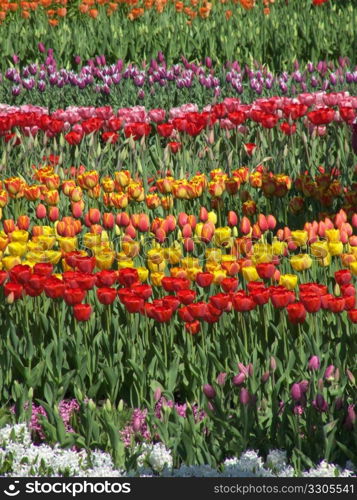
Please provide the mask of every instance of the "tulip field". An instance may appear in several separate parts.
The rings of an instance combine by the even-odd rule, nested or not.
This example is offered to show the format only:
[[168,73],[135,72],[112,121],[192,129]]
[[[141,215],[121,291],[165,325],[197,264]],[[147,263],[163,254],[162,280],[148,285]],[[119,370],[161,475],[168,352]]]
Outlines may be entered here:
[[0,1],[0,253],[0,475],[11,476],[141,476],[355,476],[357,469],[357,57],[357,7],[353,0],[183,0],[80,0]]

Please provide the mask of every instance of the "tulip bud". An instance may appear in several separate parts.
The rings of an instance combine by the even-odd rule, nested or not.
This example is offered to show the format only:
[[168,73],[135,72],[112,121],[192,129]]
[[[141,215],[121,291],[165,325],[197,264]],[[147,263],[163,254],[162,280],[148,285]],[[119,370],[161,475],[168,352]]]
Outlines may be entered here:
[[315,355],[311,357],[308,363],[308,369],[312,371],[316,371],[319,369],[320,365],[320,360],[318,356]]
[[91,225],[92,224],[97,224],[99,223],[101,218],[101,214],[99,210],[95,208],[90,208],[88,212],[88,217]]
[[43,204],[39,204],[36,208],[36,217],[40,219],[41,219],[45,218],[47,214],[45,205]]
[[272,215],[268,215],[266,219],[267,219],[268,227],[271,230],[275,229],[277,223],[276,218]]
[[192,252],[194,250],[194,246],[195,246],[194,242],[192,238],[185,238],[183,244],[184,248],[186,252]]
[[17,221],[17,225],[20,230],[24,230],[27,231],[30,225],[30,218],[26,215],[22,215],[18,217]]
[[352,226],[355,228],[357,228],[357,213],[354,213],[352,217],[351,223],[352,221]]
[[240,232],[244,234],[248,234],[251,230],[251,224],[248,218],[244,216],[242,217],[240,224]]
[[265,383],[269,380],[270,376],[270,372],[266,372],[262,375],[261,380],[261,382],[264,384]]
[[349,380],[354,386],[355,384],[355,378],[351,371],[348,369],[346,369],[346,373]]
[[160,400],[162,392],[160,387],[156,388],[156,389],[154,393],[154,398],[155,402],[158,402]]
[[[205,207],[201,207],[200,209],[199,216],[201,222],[206,222],[208,219],[208,212],[206,208]],[[356,226],[357,228],[357,223]]]
[[229,211],[227,217],[228,225],[232,227],[237,225],[238,223],[238,218],[237,214],[233,211]]
[[277,367],[276,361],[274,357],[272,356],[271,355],[270,362],[270,368],[272,372],[276,372],[275,371]]
[[334,375],[335,369],[334,365],[329,365],[326,369],[324,374],[324,378],[329,381],[333,381],[334,379]]
[[178,214],[178,223],[181,228],[183,228],[184,225],[188,224],[188,215],[186,213],[182,212]]
[[299,383],[294,383],[291,389],[291,396],[294,401],[300,401],[301,398],[303,393],[302,392],[301,387]]
[[242,372],[233,377],[232,381],[233,385],[238,386],[242,385],[245,381],[246,377],[246,375]]
[[56,221],[59,219],[59,211],[58,207],[52,206],[50,207],[49,208],[49,212],[48,216],[51,222],[55,222]]
[[259,214],[258,217],[258,225],[261,231],[263,232],[267,231],[269,227],[268,224],[267,220],[264,214]]
[[251,398],[249,393],[247,389],[246,388],[242,388],[240,392],[240,400],[241,404],[245,405],[249,404]]
[[218,385],[222,387],[223,386],[224,386],[227,375],[228,374],[224,372],[220,372],[222,373],[219,373],[216,380]]
[[216,397],[216,392],[214,388],[209,384],[205,384],[203,387],[203,392],[208,399],[212,399]]

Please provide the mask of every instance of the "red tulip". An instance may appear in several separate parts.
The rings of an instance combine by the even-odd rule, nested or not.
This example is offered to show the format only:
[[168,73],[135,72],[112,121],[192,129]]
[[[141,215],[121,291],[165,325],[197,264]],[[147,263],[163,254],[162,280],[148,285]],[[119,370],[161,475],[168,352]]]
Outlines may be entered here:
[[352,309],[348,311],[348,316],[351,322],[356,323],[357,323],[357,309]]
[[94,269],[96,264],[96,260],[94,256],[93,257],[85,256],[78,256],[75,261],[75,265],[78,269],[80,271],[84,273],[92,273]]
[[200,331],[201,325],[200,327],[200,322],[197,320],[194,321],[185,323],[185,327],[186,331],[187,331],[193,335],[195,335]]
[[86,291],[81,289],[82,288],[65,288],[64,292],[63,297],[66,303],[71,306],[78,304],[80,304],[84,299],[86,295]]
[[117,276],[117,271],[111,270],[103,270],[95,274],[96,280],[96,285],[99,287],[110,287],[116,282],[118,275]]
[[53,270],[53,265],[50,263],[36,263],[33,269],[34,273],[44,276],[48,277],[52,274]]
[[124,268],[119,270],[118,276],[118,280],[120,284],[127,287],[131,285],[139,280],[139,277],[137,269],[133,268]]
[[309,313],[314,313],[318,312],[321,308],[321,296],[315,293],[311,292],[307,292],[303,294],[300,294],[300,299],[306,309]]
[[252,297],[253,296],[248,295],[243,292],[238,292],[232,296],[232,301],[233,307],[236,311],[241,312],[248,312],[252,310],[256,307],[256,304]]
[[162,298],[162,300],[163,307],[165,307],[171,309],[173,312],[177,310],[180,305],[180,300],[175,296],[173,295],[169,295]]
[[21,298],[23,291],[23,286],[19,283],[13,282],[9,281],[11,282],[7,282],[4,286],[4,291],[5,297],[7,297],[11,294],[13,294],[14,298],[14,300],[17,300]]
[[187,306],[187,308],[192,317],[196,319],[204,319],[206,314],[207,314],[207,303],[203,302],[194,302]]
[[30,266],[26,265],[22,265],[20,264],[15,266],[11,269],[9,273],[10,279],[21,284],[23,284],[27,283],[30,278],[32,274],[32,270]]
[[352,278],[352,274],[349,270],[345,269],[341,269],[341,270],[335,272],[334,277],[335,277],[335,281],[340,285],[344,285],[350,283],[350,282]]
[[325,108],[320,108],[307,113],[307,115],[310,121],[316,126],[323,125],[327,124],[333,121],[335,113],[335,112],[332,108],[324,107]]
[[124,297],[126,298],[122,299],[124,304],[126,308],[129,313],[137,313],[141,311],[143,309],[144,305],[144,300],[136,295],[132,293],[131,294],[126,296]]
[[239,283],[237,278],[229,277],[231,278],[224,278],[220,283],[220,285],[224,292],[228,293],[230,292],[234,292],[236,291],[238,287],[238,283]]
[[180,290],[176,292],[176,295],[179,300],[182,304],[187,305],[191,304],[195,300],[196,296],[196,292],[193,290],[188,289],[184,290]]
[[267,263],[260,263],[256,265],[256,269],[258,274],[260,278],[265,279],[271,279],[275,273],[276,269],[275,265],[269,262],[265,262]]
[[96,277],[94,274],[88,273],[77,273],[75,279],[77,283],[78,287],[84,290],[92,290],[96,283]]
[[290,297],[288,292],[286,289],[284,290],[273,291],[271,294],[271,301],[274,307],[279,309],[286,308],[290,302]]
[[135,283],[131,285],[130,290],[136,295],[146,300],[152,295],[152,287],[147,284]]
[[65,283],[61,280],[53,276],[53,277],[48,278],[44,283],[44,291],[47,297],[54,299],[62,297],[64,293],[65,289]]
[[159,323],[169,322],[172,316],[173,312],[173,310],[166,306],[158,306],[154,309],[154,313],[156,321],[161,322]]
[[194,317],[189,310],[188,306],[185,306],[178,309],[178,314],[181,320],[187,322],[192,322],[194,321]]
[[196,283],[201,287],[208,287],[210,286],[212,282],[214,277],[213,274],[212,274],[208,272],[198,272],[196,276]]
[[92,306],[89,304],[75,304],[73,308],[74,316],[76,320],[81,322],[84,321],[88,321],[92,313]]
[[114,302],[117,295],[117,290],[113,288],[107,287],[101,287],[103,288],[98,288],[96,292],[99,302],[104,305],[109,305],[113,303]]
[[2,286],[8,277],[8,273],[6,271],[2,270],[0,270],[0,286]]
[[329,300],[328,305],[329,309],[334,313],[341,313],[345,308],[345,299],[342,297],[334,297]]
[[304,306],[301,302],[297,302],[295,303],[289,304],[287,307],[288,318],[290,322],[295,324],[302,323],[305,321],[307,312]]

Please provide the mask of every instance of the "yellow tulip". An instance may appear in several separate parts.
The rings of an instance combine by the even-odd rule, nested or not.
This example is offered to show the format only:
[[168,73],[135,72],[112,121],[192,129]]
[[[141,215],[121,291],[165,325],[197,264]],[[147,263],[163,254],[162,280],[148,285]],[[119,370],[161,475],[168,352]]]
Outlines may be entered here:
[[83,239],[83,243],[86,248],[92,248],[93,246],[97,246],[100,244],[101,240],[101,236],[93,233],[85,233]]
[[225,226],[227,227],[220,227],[215,229],[214,236],[214,241],[217,246],[221,246],[228,247],[232,245],[231,231],[231,227]]
[[213,281],[216,284],[220,284],[223,279],[226,278],[227,274],[225,270],[223,269],[217,269],[213,271],[214,278]]
[[22,264],[21,263],[21,258],[17,256],[8,256],[2,258],[2,263],[5,269],[5,270],[9,271],[10,269],[16,265]]
[[350,263],[350,269],[353,275],[357,276],[357,261]]
[[208,211],[208,221],[212,222],[215,225],[217,222],[217,215],[214,211],[210,211],[209,213]]
[[199,259],[191,257],[186,257],[181,260],[181,264],[184,269],[192,268],[194,267],[198,268],[200,267],[199,263]]
[[127,268],[127,267],[131,268],[135,267],[134,264],[133,260],[129,259],[127,260],[118,261],[118,269]]
[[329,253],[333,256],[337,256],[342,254],[343,252],[343,244],[340,240],[339,242],[329,242],[328,245]]
[[164,258],[163,252],[161,248],[155,248],[148,250],[147,255],[148,261],[150,261],[156,264],[161,264],[159,263],[163,262]]
[[27,245],[26,243],[16,242],[12,242],[8,244],[7,249],[11,256],[17,256],[21,257],[26,253],[27,249]]
[[54,236],[44,235],[45,234],[33,238],[33,242],[34,241],[40,244],[43,250],[48,250],[52,249],[56,241],[56,239]]
[[164,272],[164,271],[166,267],[166,263],[167,262],[163,261],[158,264],[152,261],[148,261],[147,264],[148,269],[152,272]]
[[147,268],[143,267],[138,267],[137,269],[139,277],[140,282],[143,282],[147,280],[148,278],[149,272]]
[[297,231],[292,231],[291,234],[292,239],[295,244],[300,247],[306,245],[308,238],[308,232],[304,230],[295,230]]
[[150,273],[150,279],[153,285],[156,286],[160,287],[162,279],[165,277],[165,274],[160,272],[153,272],[155,273]]
[[138,255],[140,251],[140,243],[136,241],[123,241],[122,246],[123,252],[127,257],[131,257],[132,258]]
[[319,266],[324,267],[326,267],[330,265],[331,263],[331,255],[332,254],[328,253],[327,254],[324,258],[320,258],[318,261]]
[[283,286],[289,290],[293,290],[297,285],[298,281],[298,276],[293,274],[286,274],[284,275],[280,275],[279,284]]
[[16,230],[11,233],[11,241],[14,242],[26,243],[27,242],[29,238],[29,234],[27,231],[23,230]]
[[222,250],[218,248],[208,248],[207,250],[206,248],[205,254],[208,261],[212,261],[217,263],[221,262],[222,258]]
[[[100,253],[95,256],[96,260],[96,266],[101,270],[107,270],[111,268],[113,264],[115,256],[115,252],[108,250],[109,251],[104,251]],[[131,267],[129,266],[124,266],[127,267]]]
[[54,265],[55,265],[60,261],[62,257],[62,253],[59,251],[50,250],[46,250],[44,253],[44,260],[41,262],[49,262]]
[[243,277],[247,282],[259,280],[259,276],[257,271],[255,267],[253,266],[245,266],[247,267],[243,267],[242,270]]
[[175,265],[179,263],[181,259],[182,255],[181,247],[177,247],[171,246],[172,247],[165,248],[164,251],[164,256],[167,261],[172,265]]
[[312,263],[312,261],[311,257],[307,254],[300,254],[298,255],[293,255],[290,259],[290,263],[292,267],[295,271],[302,271],[307,269],[311,267]]
[[329,243],[336,243],[340,241],[340,233],[339,229],[329,229],[325,231],[325,235]]
[[57,239],[59,243],[60,249],[65,252],[71,252],[76,250],[77,248],[77,237],[58,237]]
[[278,256],[283,256],[285,252],[285,250],[287,246],[286,242],[282,242],[278,240],[274,240],[271,246],[273,255]]
[[324,259],[329,254],[328,243],[325,241],[318,241],[311,244],[311,254],[318,258]]

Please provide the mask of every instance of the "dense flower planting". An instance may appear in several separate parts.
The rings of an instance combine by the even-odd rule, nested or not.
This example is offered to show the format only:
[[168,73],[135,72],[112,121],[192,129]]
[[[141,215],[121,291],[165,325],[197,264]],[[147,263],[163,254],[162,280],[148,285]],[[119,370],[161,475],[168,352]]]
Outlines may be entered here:
[[0,2],[0,33],[3,57],[0,63],[0,435],[0,474],[7,476],[194,476],[231,477],[352,476],[356,475],[357,247],[357,116],[356,7],[351,0],[219,0],[157,0]]

